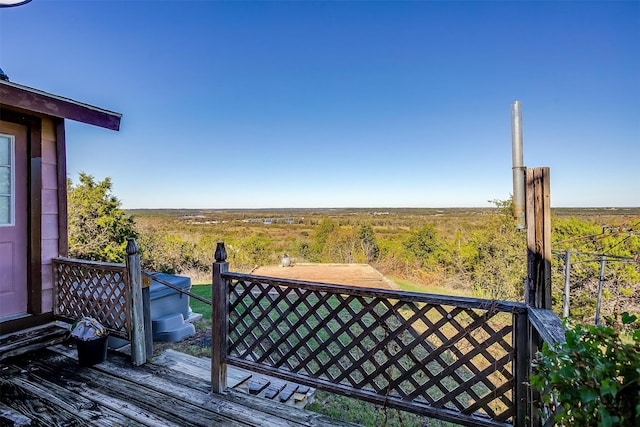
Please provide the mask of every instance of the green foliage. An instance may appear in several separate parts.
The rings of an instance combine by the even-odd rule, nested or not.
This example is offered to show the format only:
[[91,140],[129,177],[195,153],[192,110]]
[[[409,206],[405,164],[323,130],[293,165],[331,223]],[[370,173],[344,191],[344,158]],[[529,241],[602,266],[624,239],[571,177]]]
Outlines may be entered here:
[[101,182],[96,182],[93,176],[80,172],[79,177],[79,183],[75,184],[69,179],[67,180],[68,202],[69,236],[69,256],[77,258],[96,261],[117,262],[124,262],[126,254],[125,250],[128,237],[136,237],[133,219],[120,208],[121,203],[112,193],[112,184],[109,176]]
[[[631,259],[640,252],[640,236],[631,232],[619,232],[630,228],[626,226],[616,226],[616,221],[608,222],[611,227],[607,228],[592,218],[552,218],[552,237],[554,249],[563,255],[554,257],[552,261],[552,272],[554,307],[557,313],[561,310],[565,269],[565,250],[572,251],[570,275],[570,313],[572,320],[580,322],[593,321],[600,270],[600,257],[591,254],[608,254]],[[605,266],[604,286],[601,307],[603,313],[614,315],[624,310],[632,312],[640,312],[640,301],[632,295],[640,293],[640,268],[637,263],[608,260]]]
[[524,291],[524,280],[526,276],[526,234],[514,229],[510,202],[498,201],[493,201],[500,213],[489,218],[486,225],[478,230],[473,231],[465,249],[467,255],[464,265],[470,273],[474,291],[481,297],[504,300],[522,300]]
[[378,259],[380,251],[373,227],[370,223],[364,223],[359,226],[358,232],[358,237],[362,251],[365,257],[365,262],[370,263]]
[[440,246],[435,227],[431,224],[427,224],[414,231],[403,243],[406,249],[422,262],[423,265],[431,265],[435,259],[435,256]]
[[[551,346],[546,344],[538,354],[534,363],[534,373],[530,379],[532,387],[538,390],[542,397],[541,408],[549,413],[556,411],[555,419],[558,424],[564,426],[631,426],[640,424],[640,331],[634,332],[632,343],[625,344],[614,327],[603,325],[596,326],[579,324],[566,331],[566,342]],[[624,313],[622,319],[624,324],[631,324],[637,321],[637,317]]]
[[143,270],[157,272],[172,274],[178,274],[187,269],[202,267],[200,261],[195,258],[196,245],[191,242],[185,240],[176,235],[158,231],[151,229],[143,230],[139,233],[138,244],[141,255],[141,263]]
[[320,262],[325,249],[326,243],[329,237],[338,227],[330,218],[324,218],[316,228],[315,228],[312,242],[309,244],[308,249],[305,254],[308,260],[314,262]]
[[375,261],[378,257],[380,252],[374,230],[370,223],[361,223],[356,227],[349,225],[340,226],[329,218],[324,218],[315,228],[312,241],[299,240],[297,244],[297,251],[304,259],[314,262],[343,263],[367,263]]
[[351,227],[339,227],[332,231],[326,238],[322,253],[321,260],[323,262],[336,263],[352,263],[356,262],[356,252],[358,248],[357,243],[357,235]]
[[256,267],[270,264],[276,262],[277,258],[270,247],[270,241],[262,235],[253,235],[236,241],[233,247],[235,248],[232,259],[238,269],[250,270]]
[[[226,241],[231,271],[248,272],[258,265],[277,265],[283,253],[288,253],[296,263],[313,262],[367,262],[386,275],[419,283],[424,286],[459,289],[478,297],[522,301],[526,268],[526,232],[514,230],[510,200],[495,200],[493,209],[395,209],[383,213],[357,209],[307,210],[298,212],[218,211],[138,211],[135,218],[140,236],[138,242],[143,255],[143,266],[153,266],[152,270],[199,276],[208,281],[216,241]],[[609,232],[605,237],[581,239],[583,235],[601,235],[605,225],[634,224],[639,222],[638,209],[612,215],[607,211],[571,211],[573,217],[557,215],[552,218],[552,240],[559,255],[564,250],[595,252],[606,250],[615,255],[633,256],[640,252],[639,236]],[[637,296],[640,291],[640,269],[637,263],[612,263],[606,265],[602,315],[611,315],[625,310],[639,313]],[[599,263],[574,258],[571,277],[571,319],[586,321],[594,315]],[[554,310],[561,313],[563,280],[563,263],[560,256],[553,256],[552,261]],[[246,221],[255,218],[295,217],[294,223],[276,222],[267,225],[260,221]]]

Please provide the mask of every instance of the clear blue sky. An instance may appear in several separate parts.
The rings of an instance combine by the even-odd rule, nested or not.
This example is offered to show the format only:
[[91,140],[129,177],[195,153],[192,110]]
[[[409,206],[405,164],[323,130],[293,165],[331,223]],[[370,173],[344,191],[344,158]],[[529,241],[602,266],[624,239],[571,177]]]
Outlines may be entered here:
[[115,193],[125,208],[397,207],[489,206],[488,199],[506,199],[512,191],[510,105],[516,99],[522,101],[525,165],[550,167],[552,206],[640,206],[640,2],[506,2],[352,1],[348,2],[96,1],[34,0],[27,5],[0,10],[0,65],[12,81],[123,113],[120,133],[72,122],[68,123],[68,172],[75,181],[81,170],[100,178],[112,177]]

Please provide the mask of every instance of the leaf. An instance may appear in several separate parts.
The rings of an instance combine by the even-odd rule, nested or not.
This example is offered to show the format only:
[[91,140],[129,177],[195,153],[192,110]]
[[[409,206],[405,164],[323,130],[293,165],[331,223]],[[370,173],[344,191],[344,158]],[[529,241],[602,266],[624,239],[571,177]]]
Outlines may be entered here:
[[601,384],[600,393],[602,396],[606,396],[608,394],[615,398],[617,394],[618,388],[618,383],[609,379],[604,379]]
[[600,421],[602,426],[605,427],[610,427],[614,425],[620,420],[618,416],[612,415],[610,413],[605,407],[601,407],[597,410],[600,416]]
[[621,316],[622,320],[622,322],[624,325],[628,325],[633,323],[637,320],[637,316],[635,315],[631,315],[627,312],[623,312]]
[[599,397],[597,391],[591,388],[583,388],[580,392],[580,398],[583,403],[587,403],[595,400]]

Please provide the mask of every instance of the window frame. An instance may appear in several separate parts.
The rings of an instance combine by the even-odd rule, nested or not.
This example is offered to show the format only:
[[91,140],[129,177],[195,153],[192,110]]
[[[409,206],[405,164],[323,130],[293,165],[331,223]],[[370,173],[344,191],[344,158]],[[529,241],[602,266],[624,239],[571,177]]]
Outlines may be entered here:
[[0,164],[0,168],[8,167],[9,171],[9,177],[10,181],[9,192],[8,194],[0,193],[0,197],[4,197],[8,196],[9,200],[9,222],[0,222],[0,227],[11,227],[15,226],[15,201],[16,197],[15,188],[15,135],[0,133],[0,137],[8,139],[9,143],[9,164]]

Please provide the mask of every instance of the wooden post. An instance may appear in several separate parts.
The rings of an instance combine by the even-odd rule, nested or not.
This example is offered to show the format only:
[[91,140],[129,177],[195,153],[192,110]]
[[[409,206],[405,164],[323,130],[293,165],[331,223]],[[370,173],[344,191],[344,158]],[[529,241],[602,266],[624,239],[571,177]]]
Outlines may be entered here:
[[146,350],[144,320],[144,311],[142,293],[142,279],[140,261],[140,257],[138,253],[138,249],[134,238],[129,238],[126,249],[127,255],[126,264],[129,283],[129,305],[131,316],[131,355],[133,365],[138,366],[146,363]]
[[151,306],[150,289],[152,281],[150,277],[147,276],[142,279],[142,289],[143,311],[144,322],[145,340],[146,356],[148,361],[153,355],[153,335],[151,315]]
[[222,273],[228,272],[228,262],[226,262],[227,253],[223,242],[218,242],[215,254],[215,261],[213,265],[212,290],[212,314],[211,373],[211,381],[213,393],[224,394],[227,386],[227,370],[226,359],[228,348],[228,312],[229,298],[227,286],[227,280],[221,277]]
[[514,395],[514,399],[515,413],[513,426],[526,426],[526,418],[530,418],[531,411],[531,407],[529,403],[530,398],[527,385],[529,380],[530,360],[530,348],[528,312],[513,313],[513,326],[514,330],[513,337],[513,342],[515,358],[513,366],[513,372],[515,380]]
[[[550,198],[550,171],[548,167],[526,168],[526,183],[525,187],[526,203],[527,249],[527,277],[525,289],[525,303],[534,308],[543,309],[551,309],[551,221]],[[516,338],[517,342],[526,339],[529,344],[523,349],[524,356],[516,353],[517,366],[524,357],[530,362],[539,348],[540,343],[539,336],[533,329],[529,321],[526,330],[521,327],[517,329],[516,334],[521,334],[525,337]],[[529,418],[529,425],[540,425],[541,421],[537,415],[537,409],[535,404],[540,398],[539,394],[529,387],[529,401],[527,417]],[[515,393],[518,399],[520,394],[519,389],[522,385],[523,379],[516,375]],[[531,371],[530,363],[523,381],[527,382]],[[516,418],[520,420],[522,415],[517,413]],[[518,423],[514,425],[522,425]]]
[[549,167],[526,169],[526,212],[527,234],[527,284],[525,292],[525,302],[535,308],[551,309],[551,223],[549,173]]

